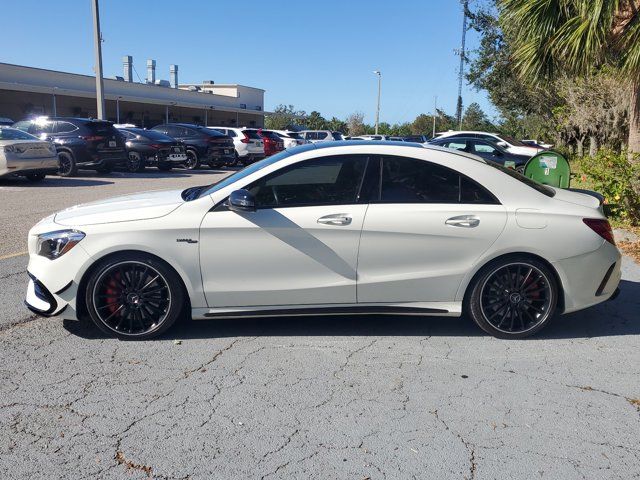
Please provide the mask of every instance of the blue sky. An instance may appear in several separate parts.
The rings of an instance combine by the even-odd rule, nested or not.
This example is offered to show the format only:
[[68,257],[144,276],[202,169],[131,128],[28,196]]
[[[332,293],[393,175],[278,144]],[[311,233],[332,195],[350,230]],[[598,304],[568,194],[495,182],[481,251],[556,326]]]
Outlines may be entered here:
[[[362,111],[368,123],[374,122],[377,83],[373,70],[380,69],[383,73],[381,120],[392,123],[412,120],[418,113],[431,113],[435,94],[440,107],[453,114],[456,102],[458,57],[452,51],[460,45],[462,10],[458,0],[349,0],[244,2],[212,0],[101,0],[104,76],[122,75],[122,55],[133,55],[136,71],[144,78],[147,58],[157,59],[157,78],[168,79],[169,64],[176,63],[180,69],[180,82],[189,83],[210,79],[220,83],[238,83],[266,89],[265,107],[268,111],[281,102],[306,111],[318,110],[326,117],[344,118],[353,111]],[[93,48],[90,0],[21,0],[2,2],[2,17],[0,61],[93,75]],[[463,95],[465,106],[476,100],[491,116],[495,113],[484,93],[465,85]],[[469,31],[467,43],[472,50],[477,44],[477,34]]]

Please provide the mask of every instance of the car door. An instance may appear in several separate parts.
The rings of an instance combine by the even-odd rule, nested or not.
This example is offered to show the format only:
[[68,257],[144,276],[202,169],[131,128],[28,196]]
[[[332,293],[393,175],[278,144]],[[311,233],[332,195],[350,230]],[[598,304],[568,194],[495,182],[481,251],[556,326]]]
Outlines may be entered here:
[[376,201],[371,202],[364,221],[358,260],[358,278],[357,295],[359,303],[380,302],[418,302],[453,301],[462,278],[501,233],[506,221],[506,212],[493,195],[476,182],[454,170],[438,164],[406,157],[385,156],[380,158],[381,172],[380,190]]
[[245,187],[255,196],[257,210],[253,212],[234,212],[220,205],[203,218],[200,235],[200,257],[204,291],[209,307],[345,304],[356,303],[356,275],[358,246],[367,203],[359,196],[368,162],[367,155],[326,156],[304,161],[280,169]]

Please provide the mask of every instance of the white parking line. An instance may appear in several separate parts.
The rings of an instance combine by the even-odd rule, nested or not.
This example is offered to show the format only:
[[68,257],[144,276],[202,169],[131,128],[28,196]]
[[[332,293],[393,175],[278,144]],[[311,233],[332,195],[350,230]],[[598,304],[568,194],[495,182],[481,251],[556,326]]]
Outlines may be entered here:
[[0,260],[3,260],[12,258],[20,256],[26,255],[29,253],[26,251],[22,251],[24,252],[21,252],[0,256]]

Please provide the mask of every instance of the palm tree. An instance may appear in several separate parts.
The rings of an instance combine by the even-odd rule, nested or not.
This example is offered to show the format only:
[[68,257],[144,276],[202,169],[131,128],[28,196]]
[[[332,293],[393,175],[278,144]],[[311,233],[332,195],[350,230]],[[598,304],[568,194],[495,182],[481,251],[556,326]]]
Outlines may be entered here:
[[553,78],[562,71],[577,75],[587,74],[602,66],[613,66],[619,73],[621,81],[630,82],[632,91],[629,107],[629,127],[628,148],[630,153],[640,153],[640,0],[498,0],[503,28],[514,46],[513,57],[515,67],[525,79],[538,81],[543,78]]

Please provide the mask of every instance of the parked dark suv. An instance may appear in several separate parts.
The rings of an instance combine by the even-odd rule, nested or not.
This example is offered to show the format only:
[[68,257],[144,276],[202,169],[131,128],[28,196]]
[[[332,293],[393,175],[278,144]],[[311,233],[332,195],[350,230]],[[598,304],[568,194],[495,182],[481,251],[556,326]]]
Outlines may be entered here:
[[207,164],[212,168],[235,162],[235,151],[233,140],[229,137],[215,130],[193,124],[179,123],[170,123],[155,126],[151,129],[165,134],[185,144],[187,156],[187,161],[184,166],[188,169],[194,169],[199,168],[201,164]]
[[58,151],[59,167],[59,175],[64,176],[72,176],[77,174],[78,169],[92,169],[102,173],[109,173],[118,165],[124,165],[127,159],[124,138],[113,126],[112,122],[83,118],[59,117],[39,117],[33,119],[16,122],[13,126],[41,138],[54,142]]
[[128,155],[127,170],[131,172],[143,172],[146,166],[155,166],[162,171],[167,171],[177,166],[182,166],[187,160],[184,144],[160,132],[138,128],[130,127],[118,127],[119,132],[123,134],[126,140],[126,146]]

